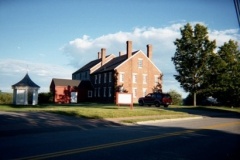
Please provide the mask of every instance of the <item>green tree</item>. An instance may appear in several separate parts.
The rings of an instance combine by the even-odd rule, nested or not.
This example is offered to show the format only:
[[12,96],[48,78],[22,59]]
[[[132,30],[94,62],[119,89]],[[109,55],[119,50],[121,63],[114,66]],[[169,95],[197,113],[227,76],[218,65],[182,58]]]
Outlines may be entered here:
[[235,106],[239,106],[240,101],[239,96],[240,98],[240,52],[238,49],[238,43],[232,40],[230,40],[226,43],[224,43],[224,45],[220,47],[217,53],[212,59],[211,64],[211,68],[208,74],[208,78],[206,78],[208,81],[206,86],[211,89],[211,92],[215,98],[217,98],[222,104],[227,105]]
[[181,87],[187,92],[189,92],[194,95],[194,106],[196,106],[196,94],[202,91],[202,84],[204,84],[206,71],[208,70],[208,63],[210,59],[210,55],[212,55],[215,48],[216,48],[216,44],[215,40],[211,42],[208,37],[208,32],[206,27],[200,24],[196,24],[193,28],[188,22],[184,27],[180,29],[182,37],[176,39],[174,43],[176,46],[176,50],[175,54],[172,58],[176,70],[178,74],[174,75],[176,80],[179,82]]
[[173,105],[181,105],[182,103],[182,98],[181,94],[174,90],[171,90],[167,93],[169,93],[172,99],[173,103]]

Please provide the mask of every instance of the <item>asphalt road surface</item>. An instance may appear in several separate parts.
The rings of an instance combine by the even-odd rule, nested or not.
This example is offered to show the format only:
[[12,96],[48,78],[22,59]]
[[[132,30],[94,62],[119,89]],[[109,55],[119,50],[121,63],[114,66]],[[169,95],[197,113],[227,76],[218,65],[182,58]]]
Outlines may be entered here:
[[126,126],[103,120],[86,120],[46,113],[10,113],[0,112],[0,159],[65,159],[114,160],[135,160],[139,159],[154,160],[160,159],[167,160],[196,160],[201,159],[236,160],[240,160],[240,118],[239,114],[225,113],[212,113],[203,112],[195,113],[204,117],[198,119],[162,122],[150,123],[142,125],[134,125]]

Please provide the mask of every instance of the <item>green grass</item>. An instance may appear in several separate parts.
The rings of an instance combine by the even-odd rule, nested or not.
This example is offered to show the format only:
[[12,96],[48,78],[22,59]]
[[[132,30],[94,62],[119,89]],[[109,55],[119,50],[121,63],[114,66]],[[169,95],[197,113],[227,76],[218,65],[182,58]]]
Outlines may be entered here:
[[218,107],[198,107],[176,106],[171,106],[168,108],[159,107],[161,108],[151,107],[144,107],[134,106],[134,109],[131,110],[129,106],[122,106],[118,107],[113,104],[108,104],[86,103],[81,104],[71,105],[46,105],[26,106],[4,105],[0,105],[0,111],[19,112],[46,112],[65,115],[70,116],[85,118],[92,118],[96,119],[113,118],[136,117],[133,119],[128,119],[123,121],[128,122],[134,123],[133,122],[149,120],[170,119],[176,118],[191,117],[195,115],[188,114],[185,109],[205,110],[209,111],[218,112],[235,112],[240,113],[240,108]]
[[190,114],[182,112],[166,110],[164,108],[148,107],[140,107],[136,106],[132,109],[129,108],[131,107],[126,106],[122,106],[118,107],[114,105],[89,104],[85,104],[83,105],[58,105],[40,106],[42,105],[36,106],[24,106],[4,105],[0,105],[0,111],[4,111],[25,112],[47,112],[65,115],[78,117],[91,118],[96,118],[100,119],[105,118],[114,118],[127,117],[148,116],[161,116],[182,115],[186,116]]
[[185,114],[174,114],[172,115],[165,115],[157,116],[138,118],[137,117],[132,119],[121,120],[122,123],[133,123],[147,121],[155,121],[159,120],[174,119],[180,118],[195,117],[199,117],[195,115]]

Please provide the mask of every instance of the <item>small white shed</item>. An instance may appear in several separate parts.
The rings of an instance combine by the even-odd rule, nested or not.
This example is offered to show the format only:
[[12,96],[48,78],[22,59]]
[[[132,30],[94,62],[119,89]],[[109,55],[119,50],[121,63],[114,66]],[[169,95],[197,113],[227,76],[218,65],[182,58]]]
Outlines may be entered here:
[[27,73],[23,79],[17,83],[13,85],[12,84],[13,94],[13,104],[18,105],[34,105],[38,104],[38,91],[40,87],[32,81]]

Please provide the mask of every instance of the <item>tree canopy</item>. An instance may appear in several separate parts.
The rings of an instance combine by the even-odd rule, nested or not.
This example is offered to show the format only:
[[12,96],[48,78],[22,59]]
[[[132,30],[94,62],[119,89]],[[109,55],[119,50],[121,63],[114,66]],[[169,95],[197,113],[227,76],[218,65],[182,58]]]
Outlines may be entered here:
[[180,29],[182,37],[177,39],[174,43],[176,46],[176,50],[175,54],[172,58],[176,70],[178,74],[174,75],[176,80],[180,83],[180,86],[187,92],[191,92],[194,96],[194,106],[196,106],[196,94],[202,90],[202,85],[204,81],[205,74],[208,69],[208,62],[210,57],[213,53],[216,47],[216,43],[214,39],[214,41],[210,41],[208,37],[208,33],[206,27],[200,24],[196,24],[194,29],[188,22],[184,27]]
[[211,96],[218,99],[217,100],[221,105],[236,106],[240,106],[240,53],[238,43],[232,40],[226,42],[216,50],[216,40],[210,41],[208,37],[207,27],[200,24],[196,24],[193,28],[188,22],[184,27],[180,29],[182,37],[175,40],[176,50],[175,54],[172,58],[176,70],[178,74],[174,75],[176,79],[180,84],[183,89],[193,95],[194,102],[194,106],[196,106],[196,94],[201,94],[197,97],[204,97]]
[[225,105],[235,106],[239,106],[240,104],[240,52],[238,49],[238,43],[232,40],[227,41],[229,42],[225,42],[223,46],[219,47],[219,49],[217,53],[212,58],[212,60],[210,64],[211,68],[206,76],[206,81],[207,79],[205,86],[209,88],[210,91],[208,93],[212,94],[214,97],[218,99],[218,101]]

